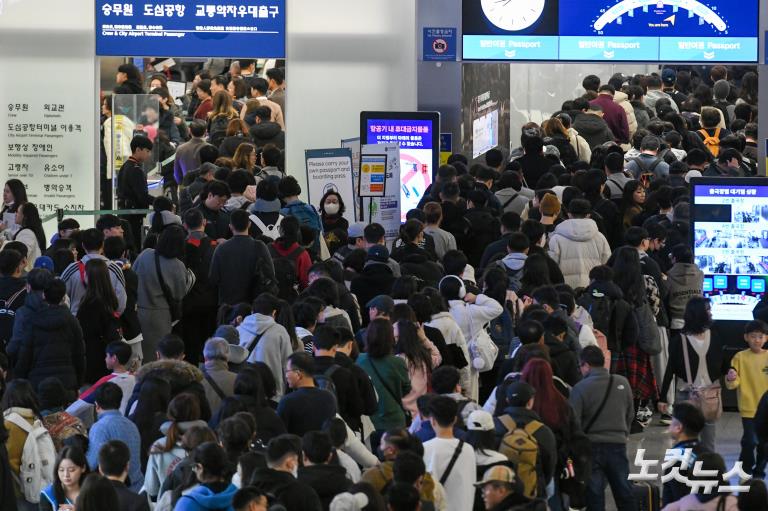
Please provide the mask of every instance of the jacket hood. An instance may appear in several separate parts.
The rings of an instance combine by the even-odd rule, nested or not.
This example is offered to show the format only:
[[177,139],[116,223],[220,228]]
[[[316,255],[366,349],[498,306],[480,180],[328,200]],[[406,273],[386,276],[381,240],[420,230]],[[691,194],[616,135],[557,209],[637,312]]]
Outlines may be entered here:
[[194,488],[188,493],[185,496],[194,500],[204,509],[216,510],[217,509],[223,510],[231,508],[232,499],[238,488],[231,483],[222,493],[215,493],[209,488],[203,485],[200,485]]
[[547,332],[545,335],[545,345],[549,348],[550,356],[554,358],[570,350],[570,349],[565,343],[558,340],[553,336]]
[[272,201],[268,201],[263,199],[257,198],[256,200],[250,208],[250,211],[254,213],[274,213],[279,212],[281,208],[281,204],[278,198]]
[[182,360],[167,359],[151,362],[140,367],[136,374],[137,383],[151,373],[169,380],[173,383],[183,385],[184,383],[201,382],[204,378],[203,374],[198,368],[191,364]]
[[522,253],[508,253],[502,260],[502,264],[507,268],[514,271],[518,271],[522,269],[525,262],[527,258],[527,255]]
[[[195,426],[206,427],[208,426],[207,422],[202,420],[195,420],[191,421],[184,421],[176,423],[180,431],[183,433]],[[172,421],[168,421],[163,423],[160,427],[160,431],[163,435],[167,435],[167,433],[173,423]]]
[[575,122],[578,126],[578,134],[598,134],[604,130],[606,126],[605,120],[595,115],[589,114],[581,114]]
[[30,317],[31,324],[36,328],[46,331],[53,331],[63,329],[73,317],[68,307],[60,304],[55,306],[44,306],[39,309],[36,314]]
[[702,277],[702,272],[697,265],[686,263],[676,263],[669,271],[667,275],[670,280],[682,284],[697,280]]
[[392,276],[393,272],[388,263],[375,261],[369,261],[365,263],[363,271],[360,275],[364,275],[374,277],[379,277]]
[[241,195],[236,197],[234,196],[230,197],[225,204],[224,209],[229,211],[233,211],[241,208],[244,204],[248,202],[245,196]]
[[595,281],[589,285],[584,294],[590,294],[595,298],[599,298],[605,295],[611,298],[616,299],[623,298],[623,292],[615,283],[608,281]]
[[623,102],[628,101],[628,95],[621,91],[616,91],[614,95],[614,102],[618,103],[622,103]]
[[252,135],[256,138],[264,140],[273,138],[279,135],[282,130],[279,124],[272,122],[263,122],[253,126],[250,131]]
[[257,313],[255,313],[246,317],[238,328],[238,332],[241,330],[252,336],[260,335],[276,323],[273,317]]
[[594,220],[587,218],[582,219],[569,219],[562,222],[555,227],[554,233],[561,235],[572,241],[579,242],[591,241],[597,235],[598,231],[597,225]]

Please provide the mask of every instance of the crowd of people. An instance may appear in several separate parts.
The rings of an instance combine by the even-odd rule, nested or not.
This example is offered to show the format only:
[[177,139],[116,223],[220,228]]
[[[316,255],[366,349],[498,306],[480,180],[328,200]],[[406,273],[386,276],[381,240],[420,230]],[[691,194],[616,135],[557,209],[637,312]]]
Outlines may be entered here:
[[[647,76],[586,77],[583,96],[569,101],[546,122],[523,126],[519,147],[508,155],[495,148],[474,164],[456,153],[440,169],[418,208],[408,211],[397,240],[387,240],[382,225],[347,221],[342,195],[330,190],[316,206],[305,203],[297,179],[284,173],[279,147],[254,145],[233,110],[226,134],[217,145],[218,114],[233,108],[229,88],[239,101],[242,82],[201,79],[190,140],[177,148],[174,194],[151,198],[141,165],[159,139],[136,135],[117,178],[120,207],[153,209],[149,217],[101,215],[94,228],[82,229],[75,219],[64,219],[50,241],[45,238],[37,211],[17,179],[5,183],[3,213],[15,213],[16,224],[4,226],[0,264],[0,410],[0,510],[88,511],[317,510],[605,510],[608,485],[619,511],[766,510],[768,502],[764,480],[768,439],[768,327],[761,312],[745,326],[743,350],[729,360],[724,346],[740,342],[717,331],[689,241],[689,178],[700,175],[753,175],[755,167],[756,77],[715,66],[707,78],[671,69]],[[654,420],[663,424],[671,446],[688,457],[663,464],[665,483],[631,483],[628,438],[651,427]],[[721,385],[736,390],[743,427],[740,457],[746,489],[732,494],[722,476],[731,475],[718,448],[715,425],[722,414]],[[127,70],[117,93],[139,92],[141,86]],[[255,117],[277,122],[278,109],[255,107]],[[708,491],[702,481],[720,479],[720,491]],[[173,138],[172,120],[160,131]]]

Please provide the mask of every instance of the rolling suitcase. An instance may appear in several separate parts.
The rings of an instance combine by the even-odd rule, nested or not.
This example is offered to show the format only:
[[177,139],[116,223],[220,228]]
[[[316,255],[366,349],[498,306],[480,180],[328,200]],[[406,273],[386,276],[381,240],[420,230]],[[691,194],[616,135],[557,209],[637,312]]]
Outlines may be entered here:
[[661,499],[659,487],[649,482],[640,481],[642,482],[635,482],[633,486],[633,492],[637,505],[638,511],[660,511]]

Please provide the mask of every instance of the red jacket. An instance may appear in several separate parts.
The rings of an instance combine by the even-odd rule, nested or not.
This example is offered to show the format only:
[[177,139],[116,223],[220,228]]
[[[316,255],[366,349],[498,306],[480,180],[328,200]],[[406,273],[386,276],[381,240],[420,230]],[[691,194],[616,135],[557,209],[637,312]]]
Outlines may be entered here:
[[604,116],[603,117],[611,130],[615,138],[621,143],[625,143],[629,142],[629,127],[626,112],[621,106],[614,102],[613,96],[606,94],[601,94],[595,99],[589,103],[593,105],[598,105],[602,107]]

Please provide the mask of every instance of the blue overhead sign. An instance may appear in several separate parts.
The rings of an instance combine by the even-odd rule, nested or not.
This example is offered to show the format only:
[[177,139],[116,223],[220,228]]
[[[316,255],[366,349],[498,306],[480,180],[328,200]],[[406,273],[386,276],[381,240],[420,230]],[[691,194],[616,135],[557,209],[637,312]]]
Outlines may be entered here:
[[178,57],[228,57],[285,58],[285,0],[180,0],[168,1],[130,0],[116,1],[96,0],[96,53],[100,56],[156,56],[160,55]]
[[430,27],[423,28],[423,61],[455,61],[457,57],[457,28]]

